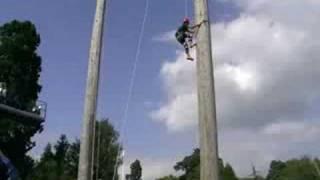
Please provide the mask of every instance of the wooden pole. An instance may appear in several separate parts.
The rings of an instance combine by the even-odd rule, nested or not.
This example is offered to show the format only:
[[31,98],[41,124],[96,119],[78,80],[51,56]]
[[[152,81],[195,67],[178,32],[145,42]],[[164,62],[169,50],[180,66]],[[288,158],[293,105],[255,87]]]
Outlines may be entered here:
[[208,12],[208,0],[194,0],[195,6],[195,11],[196,23],[199,23],[206,19],[206,22],[201,25],[198,32],[197,39],[197,46],[196,50],[197,54],[197,69],[198,97],[199,119],[200,140],[201,160],[201,180],[218,180],[219,176],[218,163],[218,142],[217,129],[216,110],[215,97],[214,74],[213,62],[212,58],[211,37],[210,22]]
[[81,137],[81,144],[79,161],[78,176],[78,180],[92,180],[92,170],[93,164],[92,159],[93,159],[92,155],[94,147],[93,146],[94,127],[98,93],[99,81],[100,63],[104,24],[105,9],[106,5],[106,0],[97,0],[96,12],[94,21],[94,25],[92,35],[90,52],[89,59],[88,72],[86,92],[84,109],[82,130]]

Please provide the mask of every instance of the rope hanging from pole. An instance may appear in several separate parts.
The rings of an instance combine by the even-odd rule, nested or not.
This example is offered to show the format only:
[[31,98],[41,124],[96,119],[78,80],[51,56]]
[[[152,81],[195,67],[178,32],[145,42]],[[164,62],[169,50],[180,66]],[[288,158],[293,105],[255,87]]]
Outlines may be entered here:
[[[138,64],[140,60],[141,49],[143,37],[144,37],[146,21],[148,16],[149,8],[149,0],[146,0],[144,12],[144,16],[142,22],[140,33],[137,45],[137,49],[136,51],[135,58],[132,71],[129,88],[128,95],[124,111],[122,119],[123,123],[120,126],[120,144],[124,145],[124,140],[126,136],[126,124],[128,120],[128,113],[133,92],[135,81],[137,69]],[[120,156],[121,146],[119,146],[117,152],[117,157],[116,162],[114,167],[114,171],[112,180],[115,180],[117,168],[119,162]]]

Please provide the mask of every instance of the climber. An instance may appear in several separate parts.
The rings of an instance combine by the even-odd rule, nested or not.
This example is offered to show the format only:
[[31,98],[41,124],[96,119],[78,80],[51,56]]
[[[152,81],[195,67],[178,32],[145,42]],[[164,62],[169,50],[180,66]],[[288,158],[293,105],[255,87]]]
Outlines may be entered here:
[[193,35],[194,35],[198,27],[199,28],[202,24],[203,23],[207,21],[205,20],[204,20],[200,23],[196,25],[190,27],[190,22],[189,18],[185,18],[182,25],[179,27],[175,34],[175,36],[177,40],[180,44],[184,46],[185,51],[188,60],[192,61],[194,60],[190,55],[189,50],[197,44],[192,44]]

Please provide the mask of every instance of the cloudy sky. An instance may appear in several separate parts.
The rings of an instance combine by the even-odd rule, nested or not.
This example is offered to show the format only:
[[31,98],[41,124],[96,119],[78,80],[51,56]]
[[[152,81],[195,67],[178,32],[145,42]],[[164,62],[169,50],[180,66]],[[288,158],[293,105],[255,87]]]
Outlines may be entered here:
[[[319,76],[320,36],[320,0],[209,0],[212,32],[218,119],[220,156],[226,161],[232,164],[238,175],[245,176],[251,173],[251,164],[255,164],[260,172],[265,172],[271,159],[286,159],[305,155],[319,156],[320,147],[316,145],[320,136],[319,110],[320,98],[320,85],[316,82]],[[185,0],[150,0],[149,8],[133,92],[128,114],[127,131],[124,141],[126,152],[126,165],[138,157],[144,166],[144,180],[150,180],[173,172],[173,166],[176,161],[191,153],[193,148],[197,147],[197,96],[195,63],[186,61],[182,50],[173,39],[173,32],[185,15]],[[27,2],[20,0],[2,0],[0,8],[0,24],[13,19],[30,20],[35,23],[42,38],[42,42],[39,52],[43,59],[42,83],[44,87],[41,98],[49,103],[48,116],[44,132],[35,138],[38,144],[31,154],[38,156],[46,143],[55,141],[61,133],[67,134],[70,139],[79,137],[80,131],[88,52],[92,22],[95,5],[94,1],[64,0],[48,1],[31,0]],[[101,77],[98,117],[109,117],[116,128],[120,130],[135,54],[146,1],[142,0],[135,1],[111,0],[108,4],[108,17],[106,21],[106,30]],[[192,15],[192,1],[188,0],[188,15]]]

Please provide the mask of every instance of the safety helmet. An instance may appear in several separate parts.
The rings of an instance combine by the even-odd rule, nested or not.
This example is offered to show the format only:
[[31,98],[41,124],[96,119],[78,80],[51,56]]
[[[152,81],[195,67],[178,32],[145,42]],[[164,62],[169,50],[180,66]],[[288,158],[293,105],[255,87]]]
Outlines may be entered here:
[[190,23],[190,19],[187,17],[185,17],[183,22],[186,23]]

